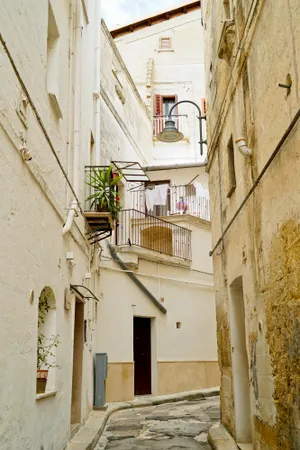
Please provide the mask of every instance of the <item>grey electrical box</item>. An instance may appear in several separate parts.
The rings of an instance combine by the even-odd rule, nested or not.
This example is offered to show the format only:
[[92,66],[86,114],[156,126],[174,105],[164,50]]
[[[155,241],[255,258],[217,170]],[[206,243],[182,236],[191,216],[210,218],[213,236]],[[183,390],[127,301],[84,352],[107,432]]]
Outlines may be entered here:
[[103,408],[105,404],[105,394],[106,384],[108,365],[108,358],[107,353],[96,353],[94,357],[94,408]]

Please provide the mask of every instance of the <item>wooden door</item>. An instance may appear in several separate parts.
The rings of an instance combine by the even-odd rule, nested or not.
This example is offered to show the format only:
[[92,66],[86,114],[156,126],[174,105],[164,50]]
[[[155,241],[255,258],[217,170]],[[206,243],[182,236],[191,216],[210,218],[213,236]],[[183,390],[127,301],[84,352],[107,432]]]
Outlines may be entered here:
[[135,364],[134,373],[134,391],[135,395],[144,395],[151,394],[152,390],[151,389],[151,318],[146,318],[134,317],[134,360]]

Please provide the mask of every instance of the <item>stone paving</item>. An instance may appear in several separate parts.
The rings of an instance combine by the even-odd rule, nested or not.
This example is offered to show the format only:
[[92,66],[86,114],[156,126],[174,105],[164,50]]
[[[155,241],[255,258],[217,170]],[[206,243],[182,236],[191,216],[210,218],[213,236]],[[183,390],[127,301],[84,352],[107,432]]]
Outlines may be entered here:
[[187,449],[212,450],[208,442],[207,435],[209,428],[220,419],[219,397],[211,397],[200,400],[184,401],[141,408],[129,409],[115,413],[111,417],[96,447],[96,450],[129,450],[142,449],[165,450]]

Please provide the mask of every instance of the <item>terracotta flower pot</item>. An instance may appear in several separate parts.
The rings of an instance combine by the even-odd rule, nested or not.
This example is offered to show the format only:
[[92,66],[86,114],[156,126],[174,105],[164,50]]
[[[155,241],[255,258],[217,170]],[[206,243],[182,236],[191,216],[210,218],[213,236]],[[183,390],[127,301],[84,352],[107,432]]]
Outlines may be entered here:
[[48,375],[48,370],[37,370],[37,379],[36,390],[37,394],[40,394],[45,393]]

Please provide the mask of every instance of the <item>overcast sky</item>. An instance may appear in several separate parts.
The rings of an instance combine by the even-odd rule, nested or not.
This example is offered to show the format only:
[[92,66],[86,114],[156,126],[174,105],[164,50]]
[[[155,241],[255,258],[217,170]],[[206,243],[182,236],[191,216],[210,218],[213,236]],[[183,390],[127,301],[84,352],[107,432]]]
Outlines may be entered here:
[[109,29],[113,29],[128,23],[133,22],[141,18],[158,13],[164,10],[167,10],[182,4],[191,2],[191,0],[162,0],[164,1],[156,0],[101,0],[102,15]]

